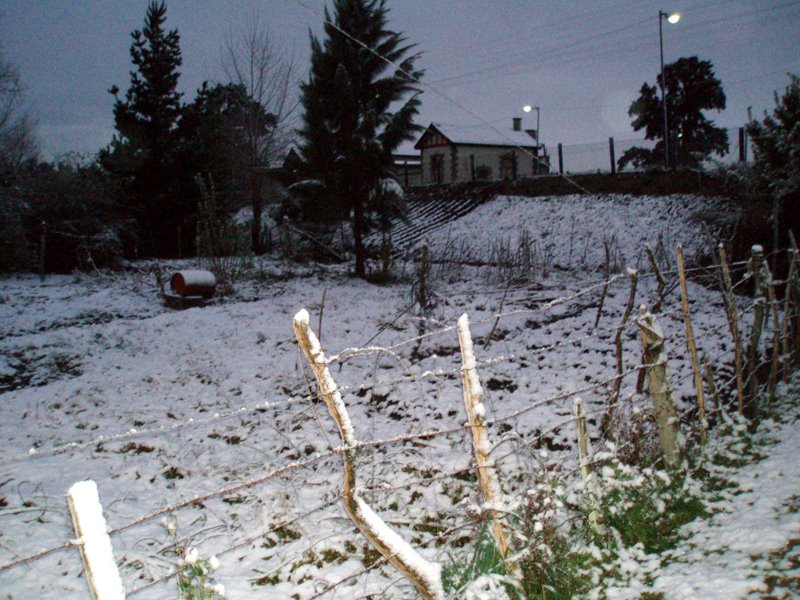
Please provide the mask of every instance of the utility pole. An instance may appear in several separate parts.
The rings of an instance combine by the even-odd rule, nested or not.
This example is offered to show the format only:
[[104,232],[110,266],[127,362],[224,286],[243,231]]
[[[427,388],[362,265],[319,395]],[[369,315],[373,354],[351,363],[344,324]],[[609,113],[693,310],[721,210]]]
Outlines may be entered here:
[[661,96],[663,111],[664,157],[666,170],[670,168],[669,151],[670,142],[669,137],[668,119],[665,90],[666,86],[664,71],[663,33],[662,23],[662,19],[666,19],[673,24],[678,22],[680,18],[679,13],[666,13],[659,10],[658,16],[659,26],[661,87]]

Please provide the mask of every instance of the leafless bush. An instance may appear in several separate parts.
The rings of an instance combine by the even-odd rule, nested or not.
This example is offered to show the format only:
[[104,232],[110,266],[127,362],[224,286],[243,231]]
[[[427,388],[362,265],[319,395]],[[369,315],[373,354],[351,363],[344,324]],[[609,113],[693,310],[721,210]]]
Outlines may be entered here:
[[213,272],[218,282],[218,287],[220,295],[227,295],[233,293],[235,282],[243,270],[243,250],[240,246],[240,237],[236,226],[229,215],[218,206],[215,188],[212,181],[206,182],[199,175],[196,180],[201,192],[198,223],[198,255],[203,267]]

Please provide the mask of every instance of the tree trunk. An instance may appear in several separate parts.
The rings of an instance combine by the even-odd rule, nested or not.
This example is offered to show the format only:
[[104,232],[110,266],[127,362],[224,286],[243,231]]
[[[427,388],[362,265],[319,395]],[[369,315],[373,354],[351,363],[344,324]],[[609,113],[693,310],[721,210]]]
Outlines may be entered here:
[[358,278],[366,279],[366,250],[363,243],[364,225],[365,225],[364,204],[359,198],[355,200],[353,214],[353,228],[355,251],[355,273]]
[[261,191],[257,176],[251,172],[248,177],[252,211],[251,240],[251,246],[252,252],[256,255],[261,255],[264,251],[261,242],[262,206]]

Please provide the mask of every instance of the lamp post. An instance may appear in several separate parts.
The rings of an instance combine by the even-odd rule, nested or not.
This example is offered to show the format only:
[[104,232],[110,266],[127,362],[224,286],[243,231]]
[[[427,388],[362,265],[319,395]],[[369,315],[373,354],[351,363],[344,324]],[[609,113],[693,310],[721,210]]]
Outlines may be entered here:
[[541,138],[540,133],[540,107],[537,106],[533,107],[530,105],[525,105],[523,108],[524,112],[528,113],[532,110],[536,110],[537,114],[537,122],[536,131],[537,147],[540,143]]
[[535,109],[537,114],[536,129],[536,140],[537,142],[536,151],[535,172],[538,173],[540,164],[539,159],[539,148],[541,147],[540,124],[540,107],[537,106],[533,107],[530,105],[524,105],[523,110],[528,113]]
[[660,50],[661,84],[661,91],[663,112],[664,134],[665,168],[669,169],[669,137],[667,108],[665,96],[665,92],[666,86],[664,72],[664,62],[663,41],[662,20],[666,19],[669,23],[674,24],[680,20],[680,14],[676,12],[674,13],[666,13],[659,10],[659,30]]

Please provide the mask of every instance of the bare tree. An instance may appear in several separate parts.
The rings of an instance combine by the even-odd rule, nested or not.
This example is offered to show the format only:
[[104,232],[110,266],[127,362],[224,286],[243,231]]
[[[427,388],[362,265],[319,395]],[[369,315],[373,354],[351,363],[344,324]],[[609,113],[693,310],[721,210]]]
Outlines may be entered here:
[[31,116],[24,110],[23,97],[24,89],[21,83],[19,72],[16,66],[6,60],[1,46],[0,49],[0,171],[7,173],[16,171],[26,159],[36,157],[38,146],[35,134],[35,123]]
[[242,86],[253,101],[243,113],[231,136],[231,150],[242,169],[253,214],[251,234],[252,249],[257,255],[264,251],[261,234],[266,175],[287,152],[292,142],[298,104],[296,92],[299,83],[295,58],[267,32],[257,14],[253,13],[246,25],[238,32],[229,32],[222,48],[222,67],[230,83]]

